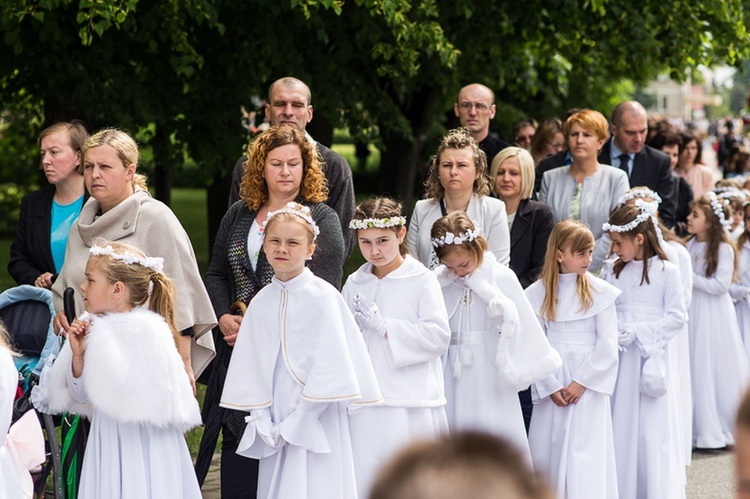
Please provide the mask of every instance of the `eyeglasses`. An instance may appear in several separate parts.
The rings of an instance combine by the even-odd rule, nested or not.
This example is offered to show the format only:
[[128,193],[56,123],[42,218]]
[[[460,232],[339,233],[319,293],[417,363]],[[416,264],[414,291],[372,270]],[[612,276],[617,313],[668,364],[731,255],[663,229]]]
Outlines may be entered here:
[[554,149],[559,150],[563,149],[565,144],[564,143],[556,142],[547,142],[547,143],[550,147]]
[[459,104],[459,108],[466,111],[470,111],[473,107],[479,112],[485,112],[489,110],[490,106],[486,104],[482,103],[461,102]]
[[530,135],[520,135],[515,137],[515,141],[519,143],[522,142],[529,142],[533,139],[534,135],[532,134]]

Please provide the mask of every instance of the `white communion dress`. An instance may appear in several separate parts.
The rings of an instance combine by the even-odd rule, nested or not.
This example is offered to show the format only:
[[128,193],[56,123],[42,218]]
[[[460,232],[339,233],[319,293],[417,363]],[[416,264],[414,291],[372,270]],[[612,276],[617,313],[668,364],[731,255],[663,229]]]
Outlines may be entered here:
[[281,281],[274,277],[271,283],[260,291],[251,302],[241,325],[228,370],[220,406],[250,412],[248,423],[237,450],[238,454],[260,460],[258,498],[291,499],[317,498],[348,499],[357,497],[347,411],[347,405],[362,406],[379,403],[382,397],[359,330],[340,294],[334,287],[305,269],[301,274],[287,281]]
[[[654,256],[648,260],[648,283],[643,279],[644,261],[633,260],[624,265],[618,277],[612,269],[607,272],[607,280],[622,291],[616,302],[619,328],[626,328],[636,335],[633,343],[621,348],[617,381],[612,398],[612,417],[620,499],[679,499],[685,497],[685,473],[679,409],[679,396],[671,379],[676,374],[669,369],[673,352],[669,347],[675,336],[680,333],[687,320],[678,267],[673,263]],[[664,370],[660,372],[664,389],[657,394],[641,388],[645,362],[660,363]]]
[[199,408],[171,331],[161,316],[144,308],[137,308],[129,312],[90,316],[92,323],[86,337],[83,374],[75,379],[72,373],[72,351],[68,342],[64,345],[53,367],[49,389],[49,408],[55,412],[69,411],[91,417],[91,426],[83,462],[78,499],[153,497],[175,497],[200,499],[201,495],[183,432],[201,423]]
[[[548,477],[559,499],[617,498],[618,494],[610,400],[616,382],[618,363],[618,339],[615,301],[620,292],[617,288],[589,273],[585,274],[592,292],[593,304],[583,311],[577,293],[577,273],[559,274],[555,321],[542,319],[541,309],[546,292],[542,281],[537,281],[526,289],[526,294],[546,333],[551,345],[558,351],[562,359],[562,367],[552,374],[532,385],[532,398],[535,404],[529,432],[529,440],[534,468]],[[574,380],[586,388],[578,403],[558,408],[549,396],[567,386]]]
[[442,288],[452,334],[449,350],[444,359],[444,374],[447,403],[446,410],[451,431],[471,430],[488,432],[503,437],[516,445],[517,449],[532,462],[518,395],[518,391],[558,370],[561,364],[559,354],[550,345],[514,272],[497,261],[492,253],[486,252],[482,264],[466,277],[459,277],[442,265],[435,270]]
[[354,299],[356,295],[376,304],[387,325],[385,337],[367,330],[363,336],[384,398],[383,405],[352,412],[350,422],[359,497],[366,497],[377,472],[395,453],[415,439],[433,439],[449,431],[445,411],[445,396],[441,357],[447,351],[450,339],[448,319],[439,284],[435,275],[413,257],[406,256],[402,265],[380,279],[372,273],[373,265],[367,262],[348,278],[342,293],[350,309],[354,310]]
[[726,242],[720,245],[716,272],[710,277],[706,277],[706,243],[691,239],[686,245],[693,259],[693,298],[689,313],[689,328],[694,412],[693,417],[693,436],[694,446],[700,448],[720,448],[734,444],[734,422],[741,398],[750,380],[750,372],[729,290],[734,270],[734,251]]
[[[670,356],[671,370],[674,375],[671,377],[673,384],[678,392],[678,409],[682,452],[685,466],[690,465],[692,458],[692,431],[693,409],[690,361],[690,341],[688,320],[682,325],[682,329],[670,343]],[[693,276],[692,259],[690,254],[683,244],[677,241],[671,241],[663,246],[669,260],[677,265],[680,276],[680,287],[686,313],[691,307],[693,288]]]

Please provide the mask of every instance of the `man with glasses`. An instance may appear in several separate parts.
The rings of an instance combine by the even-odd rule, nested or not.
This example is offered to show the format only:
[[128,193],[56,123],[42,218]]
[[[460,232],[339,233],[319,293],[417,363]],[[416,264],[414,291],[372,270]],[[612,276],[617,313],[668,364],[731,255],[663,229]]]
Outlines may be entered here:
[[496,110],[494,102],[494,93],[486,86],[479,84],[471,84],[464,87],[459,91],[454,108],[455,114],[459,119],[461,126],[467,128],[472,136],[477,142],[480,149],[486,153],[488,166],[499,151],[511,145],[490,132],[490,121],[494,118]]

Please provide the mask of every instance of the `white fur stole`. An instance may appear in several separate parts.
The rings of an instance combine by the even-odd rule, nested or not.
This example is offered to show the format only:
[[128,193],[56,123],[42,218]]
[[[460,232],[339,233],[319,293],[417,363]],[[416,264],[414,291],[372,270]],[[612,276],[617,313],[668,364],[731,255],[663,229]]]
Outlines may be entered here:
[[82,381],[89,400],[87,404],[79,404],[72,398],[68,386],[68,377],[71,369],[72,353],[69,344],[65,344],[53,367],[49,390],[49,407],[52,412],[68,411],[91,416],[93,408],[110,418],[123,423],[142,423],[162,428],[177,427],[183,432],[201,423],[199,407],[191,388],[189,380],[169,327],[161,316],[144,308],[138,308],[128,312],[94,316],[86,338]]

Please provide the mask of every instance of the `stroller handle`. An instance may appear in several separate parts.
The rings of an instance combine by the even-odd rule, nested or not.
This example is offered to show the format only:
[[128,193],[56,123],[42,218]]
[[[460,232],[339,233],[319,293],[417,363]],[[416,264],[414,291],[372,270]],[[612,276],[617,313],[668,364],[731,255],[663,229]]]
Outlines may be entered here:
[[75,305],[75,290],[71,287],[67,287],[64,291],[63,296],[63,300],[64,312],[67,320],[69,324],[72,323],[76,316]]

